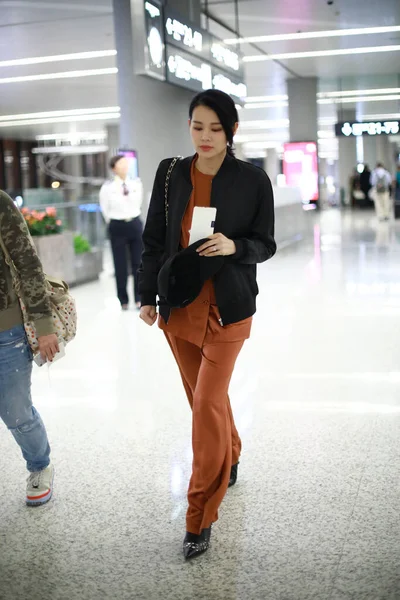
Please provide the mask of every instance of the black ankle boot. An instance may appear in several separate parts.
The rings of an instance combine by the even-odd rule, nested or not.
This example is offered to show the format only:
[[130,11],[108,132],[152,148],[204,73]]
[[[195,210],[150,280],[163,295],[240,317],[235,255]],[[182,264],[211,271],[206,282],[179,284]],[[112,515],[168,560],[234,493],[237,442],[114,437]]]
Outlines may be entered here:
[[238,468],[239,462],[237,463],[231,467],[231,472],[228,487],[232,487],[236,483],[238,474]]
[[198,535],[187,532],[183,542],[183,551],[185,559],[190,559],[198,556],[203,553],[209,548],[210,544],[211,531],[211,527],[202,530],[200,535]]

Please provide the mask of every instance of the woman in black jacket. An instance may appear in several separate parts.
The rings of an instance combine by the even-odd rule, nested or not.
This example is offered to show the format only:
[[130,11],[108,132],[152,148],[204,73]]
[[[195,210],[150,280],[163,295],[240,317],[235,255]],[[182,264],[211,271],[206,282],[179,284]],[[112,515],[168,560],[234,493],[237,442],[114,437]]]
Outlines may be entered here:
[[[228,389],[235,362],[245,340],[249,337],[258,291],[256,279],[256,265],[272,257],[275,253],[273,192],[270,181],[263,170],[236,159],[232,151],[233,139],[238,127],[238,114],[233,100],[221,91],[209,90],[194,97],[189,110],[190,130],[196,155],[176,162],[170,159],[162,161],[157,171],[143,238],[144,248],[139,276],[141,299],[141,319],[150,326],[157,320],[156,300],[159,294],[158,275],[167,261],[185,248],[185,255],[192,252],[190,260],[206,262],[213,277],[204,282],[198,295],[190,304],[174,309],[161,297],[159,326],[164,332],[176,360],[193,414],[193,471],[189,486],[185,536],[183,548],[185,558],[195,557],[209,548],[212,523],[218,519],[218,509],[228,487],[236,482],[241,443],[233,418],[228,393]],[[189,247],[189,240],[194,207],[216,207],[215,234]]]

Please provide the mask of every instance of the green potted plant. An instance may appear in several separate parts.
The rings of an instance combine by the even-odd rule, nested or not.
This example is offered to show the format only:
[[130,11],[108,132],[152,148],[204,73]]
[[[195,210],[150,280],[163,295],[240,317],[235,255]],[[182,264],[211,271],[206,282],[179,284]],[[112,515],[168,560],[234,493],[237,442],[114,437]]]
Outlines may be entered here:
[[90,252],[91,252],[92,248],[89,242],[85,237],[78,233],[74,237],[74,246],[75,254],[78,255],[84,254]]
[[77,284],[97,280],[102,270],[102,248],[93,248],[87,239],[79,233],[76,233],[74,237],[75,265],[75,283]]

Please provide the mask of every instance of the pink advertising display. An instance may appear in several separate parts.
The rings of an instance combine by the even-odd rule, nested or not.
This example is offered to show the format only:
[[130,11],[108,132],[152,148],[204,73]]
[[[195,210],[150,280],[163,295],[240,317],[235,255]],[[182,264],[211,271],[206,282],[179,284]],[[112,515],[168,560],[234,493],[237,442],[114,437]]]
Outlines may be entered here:
[[300,187],[303,203],[317,202],[319,198],[318,177],[318,167],[317,144],[314,142],[292,142],[284,144],[283,172],[286,179],[286,185],[291,186]]

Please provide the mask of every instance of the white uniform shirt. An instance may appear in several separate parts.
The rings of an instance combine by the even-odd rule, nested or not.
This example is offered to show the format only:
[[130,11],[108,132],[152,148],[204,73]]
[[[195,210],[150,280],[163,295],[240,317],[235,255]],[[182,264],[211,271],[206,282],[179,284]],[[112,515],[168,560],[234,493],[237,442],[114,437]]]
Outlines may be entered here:
[[112,180],[105,182],[101,188],[100,193],[100,206],[106,222],[109,223],[111,219],[120,220],[130,220],[140,216],[143,199],[143,186],[140,179],[131,179],[128,177],[125,181],[129,194],[124,196],[124,181],[117,176]]

